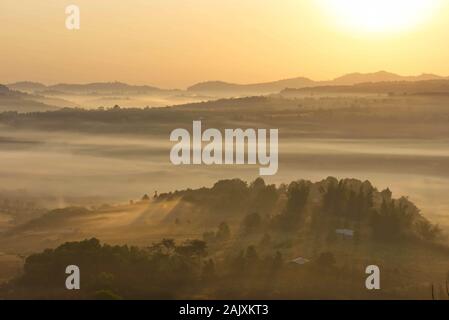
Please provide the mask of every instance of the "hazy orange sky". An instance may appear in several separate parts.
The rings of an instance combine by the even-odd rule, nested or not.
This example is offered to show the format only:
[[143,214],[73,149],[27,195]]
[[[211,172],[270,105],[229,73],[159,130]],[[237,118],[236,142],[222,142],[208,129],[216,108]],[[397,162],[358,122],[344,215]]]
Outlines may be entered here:
[[[407,8],[403,0],[389,0],[388,11],[384,0],[353,0],[126,0],[75,0],[71,1],[51,0],[0,0],[0,83],[29,80],[47,83],[68,82],[121,81],[138,84],[150,84],[165,87],[184,87],[200,81],[220,80],[244,83],[267,81],[298,76],[304,76],[319,80],[329,79],[350,72],[369,72],[385,70],[406,75],[429,73],[449,75],[449,0],[408,0],[412,7]],[[81,8],[81,30],[71,32],[65,28],[65,6],[76,3]],[[419,5],[425,1],[434,1],[435,7],[422,9]],[[383,7],[368,7],[374,3],[383,3]]]

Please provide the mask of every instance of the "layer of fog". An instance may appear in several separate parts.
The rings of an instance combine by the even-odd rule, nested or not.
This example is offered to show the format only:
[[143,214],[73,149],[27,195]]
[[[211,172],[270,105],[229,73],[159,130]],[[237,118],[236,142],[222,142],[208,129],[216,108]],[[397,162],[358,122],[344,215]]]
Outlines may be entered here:
[[[0,136],[0,176],[3,190],[25,190],[30,194],[53,197],[56,201],[47,205],[56,207],[87,202],[89,198],[93,203],[99,200],[114,203],[138,199],[145,193],[152,195],[154,191],[164,192],[211,185],[219,179],[238,177],[250,181],[257,177],[259,165],[239,166],[234,165],[212,166],[201,165],[175,166],[169,161],[169,152],[172,144],[168,139],[137,137],[108,136],[20,131],[1,131]],[[448,141],[442,140],[363,139],[359,140],[329,139],[284,139],[280,137],[279,172],[274,176],[264,178],[268,182],[277,184],[299,179],[321,180],[328,176],[343,178],[348,177],[371,181],[378,189],[390,188],[396,196],[408,196],[431,220],[449,226],[449,156]],[[8,218],[3,215],[0,220],[0,225],[7,223]]]

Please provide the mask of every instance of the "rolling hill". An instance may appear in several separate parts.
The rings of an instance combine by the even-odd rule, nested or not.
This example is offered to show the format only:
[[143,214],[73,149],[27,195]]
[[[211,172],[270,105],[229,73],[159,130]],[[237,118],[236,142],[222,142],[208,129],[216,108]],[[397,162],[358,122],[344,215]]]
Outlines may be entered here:
[[378,94],[401,95],[449,95],[449,80],[426,80],[424,81],[400,81],[378,82],[371,82],[361,83],[353,85],[319,86],[303,88],[288,88],[281,91],[282,96],[291,96],[309,94]]
[[[41,96],[35,95],[30,94],[19,91],[9,89],[8,86],[0,85],[0,112],[7,111],[28,112],[45,111],[55,110],[59,108],[52,104],[52,100],[48,100]],[[58,104],[64,104],[64,101],[57,100]]]
[[231,96],[256,95],[276,93],[284,89],[289,88],[298,89],[310,87],[328,87],[354,85],[364,83],[399,82],[414,82],[430,80],[443,80],[447,78],[431,74],[423,74],[416,76],[403,76],[384,71],[372,73],[353,73],[347,74],[329,81],[315,81],[307,78],[301,77],[294,78],[270,82],[249,84],[238,84],[219,81],[214,81],[202,82],[189,87],[188,91],[202,94]]

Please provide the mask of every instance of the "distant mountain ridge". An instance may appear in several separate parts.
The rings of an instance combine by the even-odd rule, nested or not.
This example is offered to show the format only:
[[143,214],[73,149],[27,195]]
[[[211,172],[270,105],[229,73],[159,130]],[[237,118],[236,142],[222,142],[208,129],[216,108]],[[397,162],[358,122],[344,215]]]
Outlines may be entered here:
[[249,84],[241,84],[229,83],[221,81],[209,81],[196,84],[187,88],[188,91],[200,93],[218,93],[231,92],[254,93],[270,93],[277,92],[285,88],[292,87],[300,87],[313,86],[316,82],[312,80],[304,77],[297,77],[295,78],[287,79],[270,82]]
[[444,77],[432,74],[423,74],[416,76],[403,76],[383,71],[372,73],[353,73],[347,74],[329,81],[315,81],[307,78],[301,77],[270,82],[251,84],[238,84],[219,81],[211,81],[199,83],[192,86],[186,90],[204,94],[217,93],[233,93],[252,94],[257,93],[261,94],[276,93],[287,88],[299,89],[309,87],[329,86],[352,85],[364,83],[393,82],[399,82],[403,81],[410,82],[430,80],[436,80],[449,79]]
[[37,82],[23,81],[21,82],[7,84],[7,87],[11,89],[31,93],[48,93],[46,94],[59,93],[84,94],[147,94],[167,92],[176,90],[168,90],[146,85],[132,85],[120,82],[98,82],[82,84],[77,84],[61,83],[53,85],[46,85]]
[[79,84],[67,84],[63,83],[54,85],[47,87],[48,90],[52,90],[65,92],[78,93],[90,92],[95,93],[110,93],[115,94],[123,92],[124,93],[143,93],[163,91],[163,90],[156,87],[145,85],[130,85],[125,83],[119,82],[95,82],[97,83]]
[[435,80],[439,80],[444,79],[444,77],[432,74],[423,74],[416,76],[403,76],[396,74],[384,71],[380,71],[373,73],[352,73],[344,75],[333,80],[328,82],[323,82],[327,85],[352,85],[360,83],[375,82],[386,82],[409,81],[418,81]]
[[26,81],[22,81],[14,83],[5,85],[10,89],[12,90],[16,90],[24,92],[34,92],[42,90],[46,90],[47,86],[43,84],[38,82]]
[[281,95],[286,96],[290,96],[310,94],[378,94],[401,95],[445,95],[449,96],[449,79],[441,79],[437,80],[405,81],[368,82],[349,85],[338,85],[320,86],[300,88],[287,88],[281,91]]
[[[433,74],[423,74],[415,76],[404,76],[384,71],[370,73],[349,73],[328,81],[317,81],[304,77],[298,77],[268,82],[244,84],[233,83],[221,81],[208,81],[197,83],[187,88],[184,92],[191,94],[222,97],[233,96],[239,96],[260,95],[278,93],[285,89],[299,89],[311,87],[336,86],[350,86],[365,83],[400,82],[413,82],[439,80],[447,80],[449,77],[444,77]],[[112,94],[116,95],[139,94],[175,94],[182,93],[184,90],[174,89],[165,89],[153,86],[145,85],[133,85],[121,82],[99,82],[80,84],[61,83],[53,85],[46,85],[41,83],[28,81],[23,81],[5,85],[10,89],[30,93],[51,95],[58,94],[69,94],[108,95]]]
[[18,91],[10,89],[8,86],[2,85],[0,83],[0,96],[1,98],[12,97],[16,98],[17,97],[21,98],[24,97],[28,96],[28,94]]
[[45,103],[45,99],[37,95],[34,95],[17,90],[13,90],[6,86],[0,84],[0,112],[9,111],[28,112],[41,111],[54,110],[58,107]]
[[0,94],[5,94],[9,92],[9,88],[6,86],[0,84]]

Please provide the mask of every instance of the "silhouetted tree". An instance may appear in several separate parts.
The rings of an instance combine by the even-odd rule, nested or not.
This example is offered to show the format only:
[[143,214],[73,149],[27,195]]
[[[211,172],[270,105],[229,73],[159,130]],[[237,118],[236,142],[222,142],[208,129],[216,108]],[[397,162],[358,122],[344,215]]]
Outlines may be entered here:
[[230,239],[231,238],[231,234],[230,229],[227,223],[226,222],[222,222],[219,226],[216,235],[216,239],[219,241],[226,241]]
[[242,229],[245,234],[249,234],[254,233],[259,231],[261,227],[262,220],[260,216],[256,211],[245,216],[242,223]]

